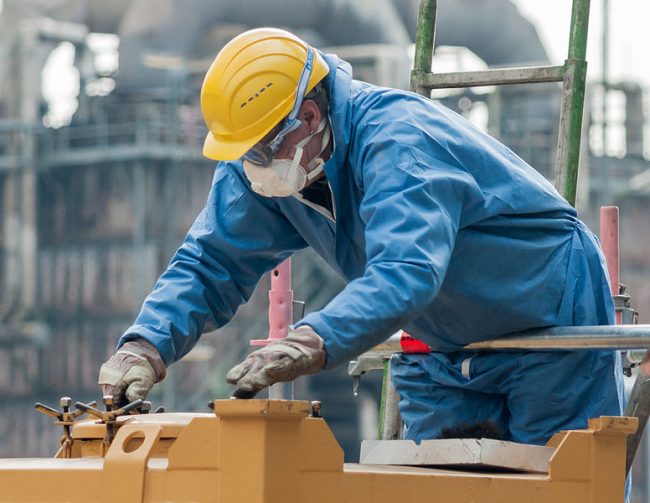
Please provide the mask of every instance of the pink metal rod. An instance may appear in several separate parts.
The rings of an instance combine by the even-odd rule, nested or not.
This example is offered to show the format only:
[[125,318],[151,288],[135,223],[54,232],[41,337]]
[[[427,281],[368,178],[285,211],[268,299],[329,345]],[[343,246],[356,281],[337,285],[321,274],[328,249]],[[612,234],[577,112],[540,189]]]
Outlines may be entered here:
[[[605,206],[600,208],[600,237],[601,243],[606,260],[611,286],[612,295],[619,295],[620,267],[619,242],[619,209],[615,206]],[[616,313],[616,324],[622,324],[622,312]]]
[[283,338],[287,336],[289,326],[293,320],[293,292],[291,289],[291,259],[288,258],[271,272],[271,288],[269,292],[269,334],[267,339],[261,340],[252,340],[251,345],[256,346],[268,344],[271,340]]
[[269,339],[277,339],[286,337],[288,330],[288,326],[291,324],[293,316],[293,292],[291,289],[291,259],[289,257],[275,269],[271,272],[271,289],[269,293],[270,304],[269,309]]

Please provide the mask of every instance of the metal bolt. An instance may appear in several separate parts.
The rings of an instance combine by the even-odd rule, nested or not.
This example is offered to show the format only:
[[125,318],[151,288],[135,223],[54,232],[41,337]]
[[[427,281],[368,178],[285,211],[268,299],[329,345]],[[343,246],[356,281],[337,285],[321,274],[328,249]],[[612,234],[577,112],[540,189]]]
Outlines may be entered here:
[[311,417],[317,418],[321,417],[321,402],[319,401],[312,401],[311,404]]
[[113,399],[113,395],[104,395],[102,399],[106,409],[109,412],[113,410],[114,401]]
[[143,414],[147,414],[151,411],[151,407],[152,405],[150,401],[144,401],[139,410],[140,413]]
[[72,404],[72,399],[69,397],[61,397],[60,401],[60,405],[63,409],[63,412],[68,412],[69,408]]

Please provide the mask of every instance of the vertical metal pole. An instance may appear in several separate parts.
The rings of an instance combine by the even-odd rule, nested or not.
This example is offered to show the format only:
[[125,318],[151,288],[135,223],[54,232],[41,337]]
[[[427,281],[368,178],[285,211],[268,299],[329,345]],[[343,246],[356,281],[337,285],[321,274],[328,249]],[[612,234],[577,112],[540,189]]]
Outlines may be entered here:
[[19,210],[21,219],[19,236],[21,249],[21,307],[24,314],[35,310],[38,257],[37,240],[37,212],[36,135],[35,126],[39,120],[38,101],[40,94],[40,77],[39,70],[34,63],[38,40],[38,29],[34,23],[28,23],[21,28],[18,44],[19,74],[21,89],[19,99],[19,117],[26,126],[25,133],[22,143],[22,152],[23,168],[20,177],[20,196]]
[[414,61],[414,65],[411,75],[411,89],[412,91],[428,98],[430,97],[430,90],[423,86],[422,83],[424,74],[430,73],[434,48],[436,16],[437,12],[437,0],[421,0],[419,6],[419,11],[416,30],[416,39]]
[[[637,431],[626,438],[626,475],[629,473],[648,421],[650,414],[650,352],[648,352],[640,366],[623,416],[636,417],[640,420]],[[619,294],[620,259],[619,258],[619,212],[618,207],[611,206],[600,208],[600,237],[607,264],[613,296]],[[622,313],[616,312],[616,324],[622,324]]]
[[172,411],[176,410],[176,389],[175,366],[170,366],[167,370],[166,376],[161,386],[162,396],[162,403],[164,404],[167,411]]
[[382,386],[382,392],[380,408],[379,427],[378,438],[384,440],[394,440],[400,438],[401,426],[401,420],[398,409],[399,396],[390,378],[390,362],[388,359],[384,361],[384,376]]
[[291,259],[288,258],[271,272],[271,288],[269,292],[269,339],[278,339],[286,337],[288,332],[288,327],[291,323],[293,319],[293,292],[291,288]]
[[[600,239],[607,265],[611,286],[611,292],[613,296],[619,295],[620,271],[619,244],[619,209],[615,206],[607,206],[600,209]],[[616,324],[622,324],[622,312],[616,312]]]
[[632,389],[624,415],[630,417],[637,417],[639,421],[638,429],[634,434],[628,435],[627,439],[626,460],[626,474],[629,474],[634,458],[647,424],[648,418],[650,414],[650,351],[644,360],[639,366],[639,370]]
[[565,72],[562,99],[556,165],[555,186],[564,196],[570,204],[575,205],[581,137],[587,65],[586,58],[586,47],[588,31],[590,0],[573,0],[568,58],[565,62]]
[[[269,292],[269,334],[268,339],[270,340],[283,338],[287,336],[289,326],[293,320],[293,292],[291,288],[291,259],[288,258],[271,272],[271,288]],[[293,382],[283,382],[272,385],[269,389],[269,399],[293,399]]]
[[607,122],[608,108],[607,104],[609,80],[609,0],[603,0],[602,9],[603,9],[602,42],[602,122],[602,154],[607,156]]

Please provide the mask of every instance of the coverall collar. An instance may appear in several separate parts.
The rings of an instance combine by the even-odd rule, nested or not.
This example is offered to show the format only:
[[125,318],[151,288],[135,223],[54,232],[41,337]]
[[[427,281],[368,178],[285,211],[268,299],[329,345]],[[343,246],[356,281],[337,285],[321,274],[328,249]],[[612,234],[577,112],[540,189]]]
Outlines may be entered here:
[[348,103],[351,93],[352,69],[350,64],[334,55],[321,53],[330,69],[328,74],[324,81],[329,93],[329,117],[334,141],[332,155],[333,162],[327,162],[324,166],[324,171],[332,190],[335,207],[339,207],[340,192],[339,187],[339,171],[345,164],[350,136],[350,127],[348,113]]

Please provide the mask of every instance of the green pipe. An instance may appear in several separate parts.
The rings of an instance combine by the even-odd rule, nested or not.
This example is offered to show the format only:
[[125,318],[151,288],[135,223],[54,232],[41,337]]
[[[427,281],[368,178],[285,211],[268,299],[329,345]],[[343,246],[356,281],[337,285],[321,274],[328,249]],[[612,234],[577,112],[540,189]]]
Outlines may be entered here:
[[379,409],[378,432],[377,439],[383,439],[384,429],[385,426],[384,423],[385,412],[387,404],[387,400],[388,388],[390,377],[390,360],[386,359],[383,363],[383,372],[382,387],[380,404]]
[[424,75],[431,72],[431,65],[434,47],[435,29],[437,6],[437,0],[421,0],[419,6],[419,11],[416,29],[416,38],[415,47],[414,64],[411,76],[411,90],[426,97],[430,97],[430,91],[423,87],[422,83]]
[[568,119],[568,129],[567,150],[565,160],[565,177],[563,194],[566,200],[573,206],[575,206],[576,198],[581,138],[583,113],[585,92],[585,84],[587,69],[587,61],[578,61],[566,63],[573,66],[573,77],[570,92],[571,105],[568,111],[569,115]]
[[586,51],[588,31],[590,4],[590,0],[573,0],[571,20],[571,26],[569,42],[569,48],[568,59],[580,59],[584,60],[586,57]]
[[566,153],[564,157],[564,166],[559,166],[565,172],[563,195],[570,204],[575,206],[577,185],[585,91],[587,69],[586,54],[590,4],[590,0],[573,0],[568,58],[565,64],[566,72],[572,74],[568,89],[565,89],[565,98],[570,100],[567,119]]

